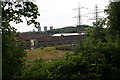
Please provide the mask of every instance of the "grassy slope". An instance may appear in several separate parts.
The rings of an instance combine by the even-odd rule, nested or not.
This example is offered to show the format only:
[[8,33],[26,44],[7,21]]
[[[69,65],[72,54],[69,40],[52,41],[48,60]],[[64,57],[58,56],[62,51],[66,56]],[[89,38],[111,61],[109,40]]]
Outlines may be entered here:
[[64,57],[67,52],[68,54],[68,51],[64,51],[56,50],[55,47],[48,47],[41,49],[42,48],[32,49],[34,50],[29,50],[27,51],[27,55],[26,59],[29,60],[30,60],[41,59],[39,58],[47,60],[48,59],[52,59]]

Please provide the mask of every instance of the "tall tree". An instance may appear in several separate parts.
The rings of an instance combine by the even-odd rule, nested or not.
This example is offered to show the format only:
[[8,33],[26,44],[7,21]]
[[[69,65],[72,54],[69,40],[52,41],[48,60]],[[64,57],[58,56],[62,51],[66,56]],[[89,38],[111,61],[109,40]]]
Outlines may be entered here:
[[116,37],[114,36],[119,35],[120,38],[120,1],[118,2],[111,2],[108,8],[107,14],[109,15],[108,18],[109,34],[110,33],[112,37]]
[[39,14],[37,5],[32,2],[2,2],[2,36],[3,34],[2,43],[3,48],[2,53],[2,57],[3,67],[2,72],[3,70],[2,77],[3,79],[10,78],[18,78],[21,72],[21,70],[23,67],[23,63],[22,59],[25,55],[26,54],[23,48],[23,46],[24,46],[22,42],[18,41],[18,36],[19,34],[17,33],[15,28],[10,26],[9,22],[15,22],[17,24],[23,22],[22,17],[25,17],[26,20],[28,25],[32,24],[33,23],[34,23],[36,28],[37,27],[40,25],[39,22],[37,22],[34,20],[38,18],[37,17],[41,14]]

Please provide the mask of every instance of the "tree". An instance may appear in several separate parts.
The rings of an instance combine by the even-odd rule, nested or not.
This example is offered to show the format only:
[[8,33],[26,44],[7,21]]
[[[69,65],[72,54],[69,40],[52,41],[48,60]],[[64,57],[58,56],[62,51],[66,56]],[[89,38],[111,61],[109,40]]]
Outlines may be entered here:
[[[116,34],[118,27],[116,30],[116,27],[112,26],[112,23],[114,23],[114,24],[119,26],[117,23],[115,24],[115,22],[109,18],[110,17],[113,18],[117,15],[112,15],[108,13],[109,16],[108,18],[108,23],[106,24],[106,19],[101,20],[96,22],[95,24],[95,28],[89,29],[86,35],[86,39],[80,43],[79,47],[76,52],[76,55],[68,56],[65,57],[67,58],[60,59],[53,61],[48,64],[47,63],[47,67],[43,67],[45,66],[40,64],[41,62],[34,66],[32,66],[25,71],[25,75],[24,77],[38,78],[38,80],[41,79],[61,79],[65,79],[72,80],[70,79],[89,80],[118,80],[120,79],[119,74],[120,76],[120,45],[120,39],[117,34],[113,36],[114,33]],[[107,25],[108,24],[109,27],[105,28],[102,27],[105,25]],[[120,3],[111,3],[114,5],[118,4]],[[116,12],[120,13],[116,8],[115,12]],[[114,39],[110,38],[112,35]],[[112,6],[110,10],[113,9]],[[109,10],[108,8],[108,12],[110,12]],[[34,73],[32,72],[34,69]],[[118,18],[120,19],[119,17],[116,18]],[[111,33],[109,32],[112,31]],[[51,65],[53,66],[50,66]]]
[[120,38],[120,14],[119,16],[120,10],[120,1],[118,2],[111,2],[111,3],[108,8],[107,13],[108,15],[109,13],[108,19],[109,33],[114,41],[116,35],[118,35]]
[[[84,43],[81,43],[79,49],[76,51],[83,56],[83,59],[88,62],[88,64],[90,75],[89,73],[90,78],[88,79],[97,80],[113,80],[111,79],[115,80],[120,79],[119,74],[120,76],[120,62],[119,64],[120,58],[120,32],[120,26],[119,28],[120,17],[119,15],[120,11],[119,6],[120,8],[120,2],[115,2],[110,4],[107,12],[109,16],[108,16],[107,20],[108,20],[107,24],[105,24],[106,22],[104,20],[96,23],[96,27],[88,31],[86,38],[86,42],[85,40]],[[105,25],[104,24],[107,25],[107,28],[101,28]]]
[[19,33],[17,33],[15,28],[10,26],[9,22],[15,22],[17,24],[24,21],[20,18],[25,17],[26,20],[28,25],[32,24],[33,22],[37,28],[40,24],[34,20],[37,19],[37,16],[41,15],[39,14],[37,5],[36,5],[32,2],[2,2],[2,36],[3,34],[2,43],[2,50],[3,48],[2,53],[2,59],[3,67],[2,72],[3,70],[2,77],[4,79],[15,78],[19,78],[20,73],[21,75],[21,70],[23,67],[23,62],[22,58],[24,57],[26,53],[23,48],[24,44],[18,40],[18,37]]

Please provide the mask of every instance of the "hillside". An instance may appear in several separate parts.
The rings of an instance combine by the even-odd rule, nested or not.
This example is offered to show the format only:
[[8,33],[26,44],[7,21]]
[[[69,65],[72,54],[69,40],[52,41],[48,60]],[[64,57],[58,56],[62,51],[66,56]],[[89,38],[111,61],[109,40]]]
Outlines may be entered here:
[[86,25],[82,25],[78,26],[74,27],[76,26],[70,26],[62,28],[55,29],[46,31],[45,33],[54,33],[52,34],[59,33],[75,33],[81,31],[85,31],[87,29],[85,28],[90,28],[92,26]]
[[50,34],[63,33],[76,33],[82,31],[86,31],[87,28],[92,28],[92,26],[86,25],[82,25],[78,26],[69,26],[61,28],[60,28],[49,30],[45,32],[41,31],[41,32],[32,31],[28,32],[24,32],[23,34],[30,34],[28,35],[35,34]]

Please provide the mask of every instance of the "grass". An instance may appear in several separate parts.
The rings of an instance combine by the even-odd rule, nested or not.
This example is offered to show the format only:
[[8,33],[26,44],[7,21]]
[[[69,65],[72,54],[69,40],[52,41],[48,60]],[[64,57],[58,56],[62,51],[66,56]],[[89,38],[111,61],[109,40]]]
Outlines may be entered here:
[[[29,60],[43,59],[47,60],[50,59],[54,59],[64,57],[66,54],[67,53],[69,52],[67,51],[56,50],[55,47],[47,47],[43,48],[39,48],[31,50],[27,50],[27,57],[24,59]],[[68,53],[73,53],[71,52],[70,52]]]

